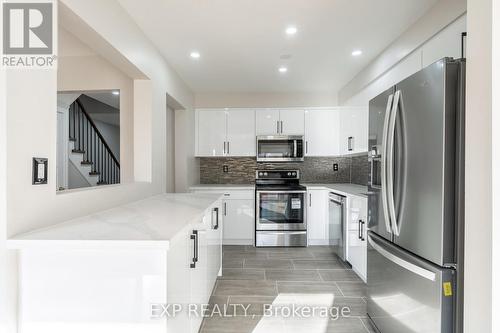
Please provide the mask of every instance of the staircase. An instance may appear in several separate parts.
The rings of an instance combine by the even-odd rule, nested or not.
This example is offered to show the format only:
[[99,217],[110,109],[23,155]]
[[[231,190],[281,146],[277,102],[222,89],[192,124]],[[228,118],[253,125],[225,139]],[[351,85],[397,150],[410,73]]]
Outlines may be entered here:
[[120,183],[120,164],[91,118],[79,100],[77,99],[69,106],[69,148],[70,152],[69,156],[70,162],[77,166],[91,186],[100,185],[116,184]]

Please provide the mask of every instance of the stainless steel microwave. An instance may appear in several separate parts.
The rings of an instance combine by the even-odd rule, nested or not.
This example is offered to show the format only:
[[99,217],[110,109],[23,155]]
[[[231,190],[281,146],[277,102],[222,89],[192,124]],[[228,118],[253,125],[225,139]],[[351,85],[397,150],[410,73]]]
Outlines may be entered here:
[[257,136],[257,162],[300,162],[304,161],[304,136]]

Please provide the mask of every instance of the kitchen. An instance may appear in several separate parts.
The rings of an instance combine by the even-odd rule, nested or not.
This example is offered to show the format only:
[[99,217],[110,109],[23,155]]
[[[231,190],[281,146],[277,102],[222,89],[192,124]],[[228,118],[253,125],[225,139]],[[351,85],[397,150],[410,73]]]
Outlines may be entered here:
[[[457,332],[492,331],[493,317],[476,309],[493,297],[490,270],[492,257],[484,256],[492,241],[488,213],[487,172],[479,172],[488,162],[479,146],[488,148],[484,118],[469,115],[492,94],[479,74],[491,63],[477,59],[488,52],[476,37],[489,22],[480,18],[489,10],[472,1],[429,0],[404,3],[388,0],[377,2],[281,1],[274,6],[251,3],[206,3],[152,0],[146,4],[130,0],[93,1],[48,0],[56,17],[53,21],[57,67],[5,71],[6,138],[0,139],[1,169],[9,171],[9,178],[0,180],[2,217],[0,260],[0,317],[8,332],[304,332]],[[82,91],[94,96],[102,90],[119,99],[118,156],[101,161],[98,155],[111,149],[84,109],[73,108]],[[66,176],[56,139],[66,154],[79,156],[74,171],[88,173],[97,184],[68,190],[57,184]],[[288,316],[298,305],[301,310],[325,310],[328,315]],[[60,116],[71,110],[69,120],[55,121],[55,108]]]

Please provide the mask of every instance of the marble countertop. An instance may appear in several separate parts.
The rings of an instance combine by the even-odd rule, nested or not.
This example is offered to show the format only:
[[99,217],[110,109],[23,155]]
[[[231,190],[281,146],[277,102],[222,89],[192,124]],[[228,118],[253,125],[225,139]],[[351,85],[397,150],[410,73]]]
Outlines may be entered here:
[[190,190],[207,190],[213,189],[234,190],[254,190],[255,188],[255,184],[200,184],[196,185],[190,186]]
[[100,212],[47,227],[16,235],[7,240],[7,246],[12,249],[33,248],[111,248],[124,247],[155,248],[168,249],[170,240],[183,229],[192,224],[200,223],[206,210],[221,197],[217,194],[162,194]]
[[[355,195],[365,197],[368,190],[366,186],[348,183],[334,183],[330,184],[324,183],[300,183],[309,188],[322,188],[326,189],[331,190],[340,194],[347,195]],[[228,190],[255,190],[255,184],[201,184],[199,185],[190,186],[190,190],[216,190],[220,189],[221,191]]]
[[347,195],[354,195],[363,197],[367,197],[366,193],[368,192],[367,186],[358,185],[356,184],[344,183],[322,184],[309,183],[305,183],[301,184],[309,188],[317,188],[319,189],[324,188],[340,194]]

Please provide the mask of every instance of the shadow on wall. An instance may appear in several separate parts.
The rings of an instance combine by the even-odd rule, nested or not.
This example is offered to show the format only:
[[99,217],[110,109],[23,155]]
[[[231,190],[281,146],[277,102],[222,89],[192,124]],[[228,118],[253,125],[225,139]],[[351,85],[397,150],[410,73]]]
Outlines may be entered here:
[[104,91],[84,91],[58,92],[57,125],[57,189],[62,190],[120,183],[120,90],[106,90]]

